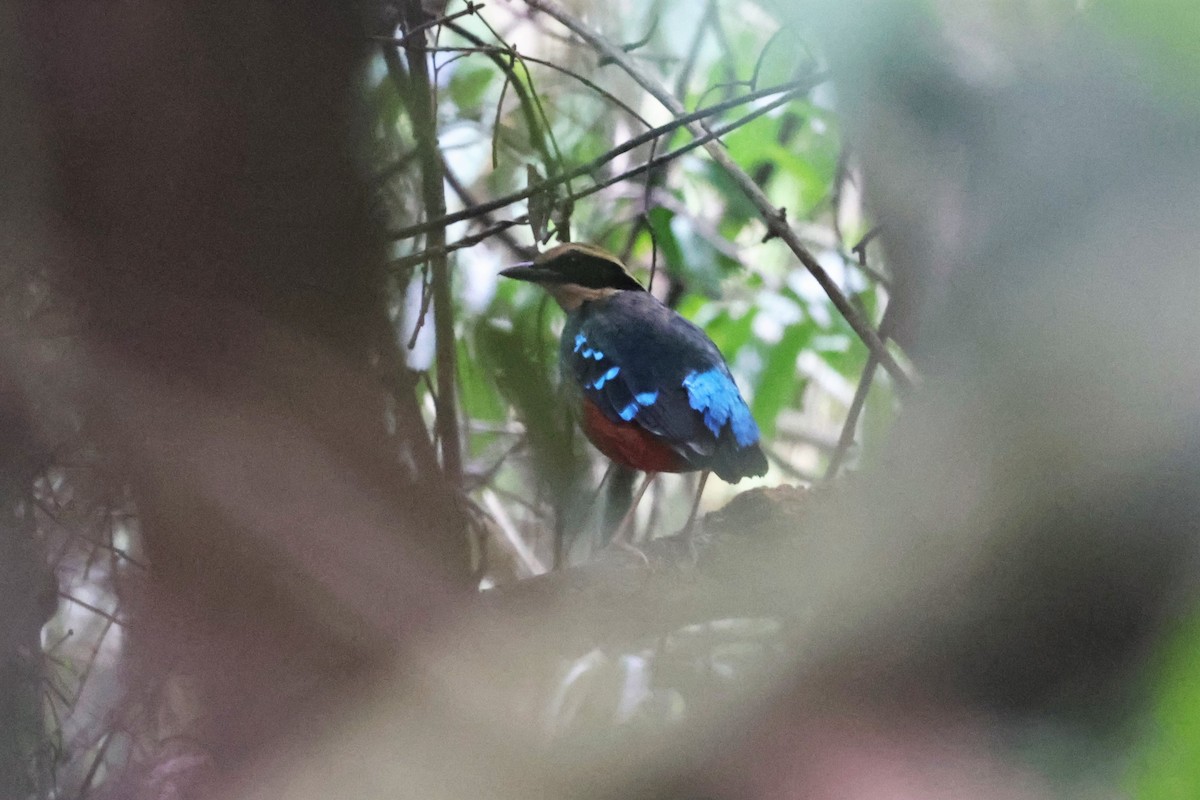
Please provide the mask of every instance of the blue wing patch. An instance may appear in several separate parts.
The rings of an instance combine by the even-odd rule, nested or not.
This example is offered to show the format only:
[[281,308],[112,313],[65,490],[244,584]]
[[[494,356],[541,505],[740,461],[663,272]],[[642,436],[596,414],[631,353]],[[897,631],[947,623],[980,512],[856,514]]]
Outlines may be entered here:
[[652,405],[657,401],[658,395],[658,391],[654,391],[650,392],[646,392],[635,395],[635,398],[641,406],[648,406]]
[[738,447],[746,447],[757,442],[760,437],[758,428],[747,406],[731,377],[723,370],[715,368],[702,372],[691,372],[683,379],[683,385],[687,392],[691,408],[702,413],[705,425],[714,436],[719,437],[723,427],[728,423]]
[[578,353],[582,358],[599,361],[605,358],[605,354],[600,350],[589,346],[587,338],[582,332],[575,334],[573,352]]
[[634,419],[642,408],[651,406],[658,400],[658,391],[652,391],[635,394],[633,400],[625,406],[618,412],[621,419],[628,422]]
[[595,380],[592,385],[595,389],[599,390],[603,388],[606,382],[616,377],[620,372],[620,368],[616,366],[613,366]]
[[767,472],[765,457],[756,445],[761,435],[717,348],[700,329],[643,292],[619,292],[609,299],[587,303],[568,317],[559,345],[563,377],[612,422],[633,423],[674,449],[693,469],[710,468],[728,481]]

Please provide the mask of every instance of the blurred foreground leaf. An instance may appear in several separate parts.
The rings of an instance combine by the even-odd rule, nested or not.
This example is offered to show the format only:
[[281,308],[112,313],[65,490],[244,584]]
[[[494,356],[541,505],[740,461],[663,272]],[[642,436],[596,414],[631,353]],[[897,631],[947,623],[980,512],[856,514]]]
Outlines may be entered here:
[[1133,759],[1131,779],[1133,794],[1139,800],[1171,800],[1200,797],[1200,614],[1193,613],[1189,621],[1166,646],[1153,686],[1154,700],[1151,715],[1152,730],[1143,740]]

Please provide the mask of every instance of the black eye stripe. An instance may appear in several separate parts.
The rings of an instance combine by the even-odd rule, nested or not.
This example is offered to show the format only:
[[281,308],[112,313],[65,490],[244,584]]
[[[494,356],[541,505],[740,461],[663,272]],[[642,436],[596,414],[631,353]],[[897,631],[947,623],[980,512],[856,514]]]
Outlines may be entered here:
[[640,290],[644,289],[620,265],[607,258],[577,251],[563,254],[547,262],[542,266],[558,273],[567,282],[594,289],[612,288],[630,290]]

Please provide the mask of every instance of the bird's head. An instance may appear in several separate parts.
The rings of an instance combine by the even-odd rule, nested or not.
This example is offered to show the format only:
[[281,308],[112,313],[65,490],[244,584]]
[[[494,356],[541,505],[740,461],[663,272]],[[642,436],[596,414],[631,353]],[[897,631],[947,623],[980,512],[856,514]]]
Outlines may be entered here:
[[580,243],[565,243],[540,254],[532,261],[515,265],[500,272],[502,276],[539,284],[549,292],[564,310],[569,312],[578,308],[583,302],[604,298],[620,291],[645,291],[644,287],[632,276],[616,256],[598,247]]

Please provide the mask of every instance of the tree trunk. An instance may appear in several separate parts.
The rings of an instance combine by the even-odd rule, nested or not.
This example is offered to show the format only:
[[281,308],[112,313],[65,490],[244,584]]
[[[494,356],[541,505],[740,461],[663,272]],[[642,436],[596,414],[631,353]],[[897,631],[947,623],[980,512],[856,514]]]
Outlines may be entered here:
[[[91,425],[134,489],[153,580],[130,629],[135,668],[131,683],[149,744],[173,739],[154,756],[179,768],[171,779],[188,785],[240,763],[282,730],[358,683],[470,575],[460,507],[432,475],[412,475],[398,465],[396,442],[385,427],[386,394],[372,364],[389,345],[382,286],[383,245],[368,222],[366,193],[355,168],[360,120],[352,96],[366,41],[353,14],[337,1],[294,5],[132,2],[121,4],[30,4],[24,21],[36,64],[39,109],[57,172],[53,202],[71,252],[62,282],[89,314],[88,326],[71,368]],[[141,791],[164,792],[160,773]]]

